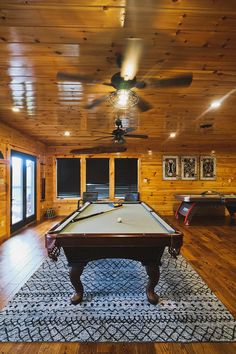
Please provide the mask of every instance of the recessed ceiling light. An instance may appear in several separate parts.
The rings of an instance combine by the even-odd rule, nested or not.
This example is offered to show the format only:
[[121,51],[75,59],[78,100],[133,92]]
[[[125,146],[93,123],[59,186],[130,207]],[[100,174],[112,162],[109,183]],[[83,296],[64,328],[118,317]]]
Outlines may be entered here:
[[152,150],[150,148],[148,151],[148,155],[152,155]]
[[72,134],[68,131],[65,131],[64,134],[64,136],[70,136]]
[[214,109],[218,108],[221,104],[221,101],[219,100],[215,100],[217,101],[214,101],[211,103],[210,108]]
[[20,109],[17,107],[13,107],[12,110],[14,112],[20,112]]
[[169,137],[171,138],[175,138],[176,136],[176,132],[171,132],[173,133],[170,133]]

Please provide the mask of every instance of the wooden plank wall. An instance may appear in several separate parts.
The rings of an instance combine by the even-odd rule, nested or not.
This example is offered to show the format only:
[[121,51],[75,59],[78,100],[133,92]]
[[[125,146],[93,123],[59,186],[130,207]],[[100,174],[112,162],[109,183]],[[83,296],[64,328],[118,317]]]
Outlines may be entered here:
[[[45,145],[37,141],[25,136],[18,131],[12,128],[5,125],[0,122],[0,150],[3,154],[6,159],[10,158],[11,149],[26,153],[31,154],[37,157],[37,182],[38,186],[37,191],[37,219],[39,220],[43,214],[46,203],[40,201],[40,197],[41,193],[40,188],[40,184],[41,164],[45,159]],[[2,164],[1,162],[0,167],[0,243],[5,239],[9,237],[10,229],[10,164]]]
[[[164,181],[162,177],[162,157],[167,154],[172,155],[189,155],[179,153],[168,152],[164,153],[153,153],[151,156],[147,154],[129,153],[121,153],[120,157],[139,157],[139,190],[141,199],[145,201],[158,211],[161,215],[173,215],[173,212],[178,204],[174,197],[174,193],[193,192],[200,193],[207,190],[212,190],[227,193],[236,192],[236,153],[218,153],[215,155],[217,160],[217,179],[214,181],[204,181],[200,180],[192,181],[184,181],[180,180],[174,181]],[[56,188],[55,184],[56,176],[56,148],[54,148],[54,154],[48,152],[47,159],[46,186],[48,203],[52,205],[58,215],[66,215],[74,210],[77,204],[77,200],[64,200],[56,199]],[[118,157],[113,155],[102,155],[100,157]],[[200,153],[194,152],[190,155],[196,156],[200,156]],[[59,154],[58,157],[64,157],[72,155],[63,155]],[[209,153],[201,153],[201,155],[209,155]],[[90,155],[89,157],[98,157],[98,155],[94,156]],[[113,169],[109,172],[113,175]]]
[[[162,178],[162,155],[157,154],[150,158],[143,158],[142,161],[141,175],[142,175],[140,188],[141,190],[142,199],[148,202],[159,212],[164,215],[172,215],[178,204],[174,197],[174,193],[194,192],[199,193],[210,190],[219,191],[225,193],[232,192],[236,192],[236,154],[232,155],[222,154],[216,154],[217,164],[217,177],[215,181],[204,181],[200,180],[192,181],[184,181],[180,180],[174,181],[164,181]],[[142,182],[146,177],[150,181],[147,183]],[[201,156],[196,153],[192,155]]]
[[[175,181],[163,181],[162,176],[162,156],[167,154],[170,155],[208,155],[210,152],[203,152],[191,151],[191,153],[184,151],[179,152],[168,151],[164,152],[156,152],[151,155],[147,153],[130,152],[121,153],[119,157],[139,157],[139,190],[141,198],[163,215],[173,215],[173,211],[176,207],[177,203],[174,197],[174,193],[193,192],[201,192],[207,190],[217,190],[225,193],[232,192],[236,192],[236,153],[233,151],[229,153],[223,152],[216,153],[217,165],[217,179],[214,181],[183,181],[179,180]],[[56,198],[56,157],[73,157],[67,151],[68,147],[50,147],[46,148],[44,144],[25,136],[16,130],[0,123],[0,149],[3,153],[5,158],[9,158],[11,149],[14,149],[37,156],[38,174],[37,172],[38,189],[37,218],[38,220],[43,217],[46,208],[53,208],[58,215],[66,215],[74,210],[77,205],[77,200],[62,200]],[[0,243],[5,239],[10,236],[10,166],[4,164],[0,164]],[[46,196],[45,201],[40,201],[40,176],[42,173],[42,163],[45,163],[46,191]],[[109,155],[94,156],[90,155],[89,157],[108,157],[112,159],[119,156],[113,154]],[[112,161],[110,173],[110,182],[113,178],[114,174],[114,164]],[[85,160],[86,156],[82,156],[83,161],[82,165],[84,170]],[[113,185],[110,196],[115,191]],[[82,183],[85,189],[85,182],[82,177]],[[81,175],[85,177],[85,169]],[[66,152],[62,156],[62,150]]]

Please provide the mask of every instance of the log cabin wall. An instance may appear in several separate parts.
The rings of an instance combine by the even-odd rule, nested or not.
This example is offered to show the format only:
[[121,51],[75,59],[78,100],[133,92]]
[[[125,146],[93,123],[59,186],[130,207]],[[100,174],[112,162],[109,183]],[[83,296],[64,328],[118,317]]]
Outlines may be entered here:
[[[127,153],[120,153],[120,158],[130,157],[135,157],[139,158],[139,166],[138,185],[141,199],[150,205],[162,215],[172,215],[178,204],[174,197],[174,193],[193,192],[200,193],[207,190],[219,191],[225,193],[231,193],[236,191],[236,153],[228,154],[223,152],[215,155],[217,164],[216,170],[217,174],[216,180],[212,181],[197,180],[193,181],[182,181],[184,180],[168,181],[162,179],[162,159],[163,155],[175,155],[182,156],[191,155],[196,156],[205,155],[209,155],[209,152],[201,153],[194,151],[190,153],[185,151],[176,153],[171,152],[147,154]],[[62,149],[58,147],[56,148],[49,148],[47,158],[47,170],[46,174],[47,194],[46,198],[58,215],[67,215],[73,211],[77,205],[77,200],[61,199],[56,199],[56,157],[73,157],[70,155],[55,154],[56,151],[61,151]],[[117,158],[118,156],[114,154],[106,155],[98,155],[80,156],[83,160],[87,157],[100,157]],[[113,176],[115,170],[111,169],[109,173]],[[82,176],[81,183],[85,186]],[[81,169],[81,175],[86,174]],[[54,154],[50,153],[53,149]]]
[[[126,39],[134,36],[143,40],[145,49],[137,73],[138,81],[145,79],[148,87],[137,91],[139,97],[150,106],[150,110],[136,109],[121,116],[125,128],[135,128],[136,133],[148,135],[148,139],[132,143],[132,139],[127,141],[128,153],[120,157],[140,157],[139,190],[142,198],[163,214],[172,214],[175,203],[173,193],[185,191],[217,190],[235,192],[236,132],[235,108],[236,12],[235,0],[178,0],[163,0],[146,2],[142,0],[133,1],[115,0],[59,0],[35,1],[9,0],[0,2],[0,14],[1,81],[0,90],[1,99],[0,120],[21,131],[25,136],[9,128],[0,126],[1,148],[5,155],[11,144],[16,144],[26,152],[34,154],[43,162],[44,145],[36,142],[40,139],[47,147],[46,180],[46,201],[40,204],[38,217],[42,216],[45,208],[52,207],[60,214],[68,214],[76,205],[76,201],[60,200],[55,199],[55,156],[68,153],[72,148],[91,147],[97,142],[102,143],[105,134],[113,131],[115,118],[114,107],[101,98],[111,93],[111,78],[118,72],[117,61],[119,55],[125,53]],[[162,155],[208,155],[211,150],[216,150],[217,166],[217,181],[162,181]],[[9,209],[9,166],[0,164],[0,208],[1,216],[0,237],[6,234]],[[159,80],[185,76],[191,73],[193,80],[190,86],[161,85]],[[209,107],[213,100],[220,100],[222,107],[214,111]],[[66,80],[57,76],[60,72],[69,74]],[[168,136],[177,131],[176,139],[171,141]],[[71,131],[71,136],[64,137],[64,131]],[[147,152],[148,148],[156,152],[151,156]],[[19,109],[18,113],[12,112],[10,107]],[[152,86],[153,79],[156,84]]]
[[36,156],[37,160],[37,220],[39,220],[42,216],[46,207],[46,202],[40,201],[41,197],[40,177],[42,172],[42,165],[45,161],[45,145],[31,138],[24,135],[18,131],[4,124],[0,123],[0,150],[3,154],[4,158],[8,160],[7,164],[0,163],[0,243],[10,236],[10,166],[9,161],[11,152],[11,148],[12,149],[25,153]]
[[[217,176],[215,181],[207,181],[198,179],[193,181],[182,181],[184,180],[168,181],[162,179],[162,155],[176,155],[180,156],[189,155],[197,156],[204,155],[210,155],[206,153],[196,153],[191,154],[176,154],[171,153],[161,154],[154,154],[153,158],[146,157],[148,156],[142,158],[141,171],[141,181],[140,188],[142,200],[143,200],[149,203],[159,212],[163,215],[173,215],[173,212],[178,204],[174,197],[174,194],[183,194],[184,192],[199,193],[210,190],[219,191],[225,193],[231,193],[236,191],[236,155],[228,155],[224,153],[215,155],[217,165],[216,170]],[[148,182],[144,183],[145,178]]]
[[[151,155],[144,153],[136,152],[134,146],[129,153],[120,153],[119,158],[127,158],[135,157],[139,159],[139,168],[138,185],[141,199],[149,204],[163,215],[172,215],[177,203],[174,197],[174,193],[193,192],[201,192],[207,190],[215,190],[227,193],[236,191],[236,154],[232,150],[230,153],[222,152],[216,153],[217,165],[217,177],[215,181],[204,181],[200,180],[192,181],[164,181],[162,177],[162,155],[176,155],[180,156],[189,155],[197,156],[204,155],[209,155],[209,151],[186,151],[182,150],[155,152]],[[37,156],[37,182],[38,186],[37,191],[37,220],[42,218],[47,208],[53,208],[58,215],[67,215],[75,209],[77,205],[77,200],[56,199],[56,157],[73,157],[68,152],[68,147],[45,147],[45,145],[24,135],[18,131],[1,123],[0,124],[0,149],[6,159],[10,159],[10,151],[13,149]],[[0,243],[10,235],[10,165],[0,163]],[[85,190],[85,161],[86,157],[107,157],[111,159],[119,157],[115,154],[105,155],[97,155],[81,156],[83,168],[81,178],[81,182],[83,186],[82,190]],[[44,201],[40,201],[41,193],[40,178],[42,174],[42,169],[45,169],[46,185],[46,196]],[[112,168],[110,171],[110,181],[112,181],[114,176],[114,164],[111,164]]]

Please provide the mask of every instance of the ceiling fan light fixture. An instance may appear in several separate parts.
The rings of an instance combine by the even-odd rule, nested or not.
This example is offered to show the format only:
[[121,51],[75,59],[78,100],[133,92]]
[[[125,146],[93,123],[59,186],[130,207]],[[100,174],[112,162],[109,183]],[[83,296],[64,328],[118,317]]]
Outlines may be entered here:
[[139,99],[138,95],[134,92],[135,91],[124,89],[120,89],[122,90],[117,90],[113,92],[108,96],[108,100],[110,104],[114,107],[118,109],[127,109],[132,107],[138,103]]
[[113,143],[118,144],[124,144],[125,143],[125,139],[121,136],[115,136],[113,139]]

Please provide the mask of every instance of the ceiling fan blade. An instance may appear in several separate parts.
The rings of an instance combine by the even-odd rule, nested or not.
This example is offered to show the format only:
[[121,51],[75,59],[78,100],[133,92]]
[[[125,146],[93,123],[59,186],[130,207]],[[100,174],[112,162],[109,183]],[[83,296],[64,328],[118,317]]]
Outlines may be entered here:
[[128,127],[126,128],[125,129],[125,134],[128,133],[129,133],[133,131],[137,129],[133,127]]
[[137,104],[139,109],[143,112],[145,112],[152,108],[152,106],[145,100],[139,96],[139,100]]
[[105,95],[88,103],[84,106],[84,108],[89,109],[91,109],[99,105],[105,101],[106,101],[107,97],[107,95]]
[[127,149],[127,147],[123,146],[112,145],[110,146],[97,146],[88,148],[74,149],[70,151],[70,153],[75,154],[97,154],[108,153],[125,152]]
[[146,82],[142,81],[137,81],[135,85],[136,88],[141,89],[145,88],[147,86]]
[[109,136],[100,137],[100,138],[93,139],[93,141],[97,141],[105,139],[111,138],[110,134]]
[[141,38],[129,38],[127,41],[127,45],[125,51],[124,58],[122,62],[121,71],[121,76],[125,81],[129,80],[133,80],[136,75],[141,57],[142,53],[143,46],[143,42]]
[[190,74],[185,74],[176,76],[171,78],[157,79],[153,79],[147,80],[147,82],[148,86],[153,87],[167,88],[170,87],[185,87],[189,86],[192,82],[193,77],[192,73],[188,73]]
[[123,64],[124,57],[121,53],[117,53],[116,56],[116,64],[118,68],[121,68],[122,66],[122,62]]
[[148,135],[136,134],[125,134],[125,137],[133,138],[137,138],[146,139],[148,138]]
[[101,81],[102,80],[94,79],[96,78],[90,76],[77,74],[62,72],[59,71],[57,74],[57,79],[61,81],[71,81],[80,82],[96,84],[98,83],[103,84]]
[[95,133],[93,132],[107,135],[112,135],[112,133],[111,132],[107,132],[95,130],[90,131],[92,132]]
[[107,86],[111,86],[112,88],[113,85],[111,83],[103,82],[100,84]]

